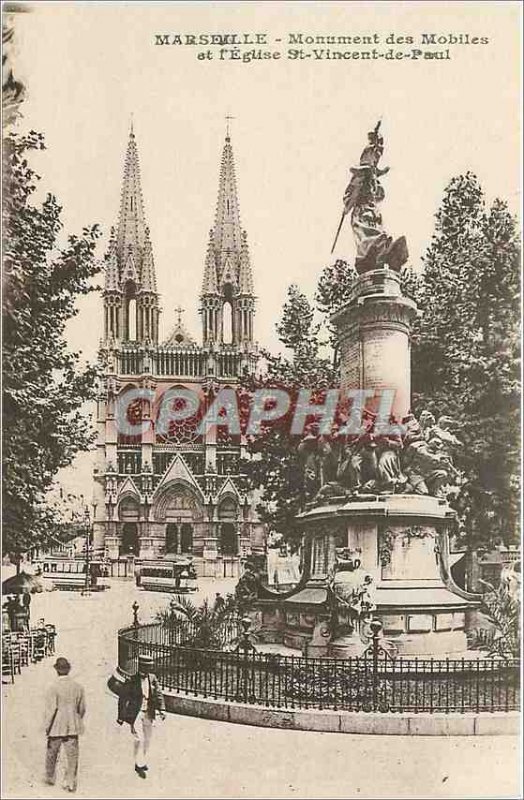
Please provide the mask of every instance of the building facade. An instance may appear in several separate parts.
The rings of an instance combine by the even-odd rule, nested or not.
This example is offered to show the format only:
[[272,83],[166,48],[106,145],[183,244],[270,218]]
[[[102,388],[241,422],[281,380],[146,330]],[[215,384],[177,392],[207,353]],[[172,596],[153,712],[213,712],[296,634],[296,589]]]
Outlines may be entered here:
[[[214,426],[200,434],[198,423],[220,389],[237,387],[241,376],[254,372],[258,357],[254,334],[255,296],[246,232],[241,229],[232,144],[228,133],[223,147],[215,219],[209,237],[200,298],[202,327],[201,343],[197,343],[184,326],[179,308],[177,321],[165,341],[159,339],[160,304],[151,239],[144,211],[136,137],[131,129],[126,153],[118,224],[111,234],[105,265],[104,333],[99,352],[105,373],[98,402],[98,448],[95,481],[94,547],[103,549],[112,560],[123,557],[158,558],[171,553],[192,554],[200,575],[228,576],[238,574],[239,557],[264,550],[265,528],[256,518],[253,497],[246,492],[239,463],[243,450],[242,436],[229,435],[223,425]],[[183,388],[196,393],[202,402],[193,418],[158,425],[158,408],[169,408],[165,392]],[[152,400],[141,397],[126,405],[130,390],[147,390]],[[129,428],[119,423],[120,407],[124,407]]]

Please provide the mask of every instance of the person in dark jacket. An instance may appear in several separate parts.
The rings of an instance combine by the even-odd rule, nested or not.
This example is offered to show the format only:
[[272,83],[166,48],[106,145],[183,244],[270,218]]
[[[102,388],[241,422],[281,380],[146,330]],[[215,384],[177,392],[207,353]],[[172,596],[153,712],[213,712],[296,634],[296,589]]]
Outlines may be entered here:
[[158,712],[161,719],[165,720],[165,705],[162,691],[153,670],[153,659],[148,656],[139,656],[137,673],[125,683],[120,692],[118,706],[118,724],[128,723],[134,740],[135,772],[144,780],[148,769],[147,756],[151,741],[153,723]]
[[214,610],[215,612],[219,612],[223,610],[224,609],[226,604],[224,599],[221,594],[217,591],[214,603]]

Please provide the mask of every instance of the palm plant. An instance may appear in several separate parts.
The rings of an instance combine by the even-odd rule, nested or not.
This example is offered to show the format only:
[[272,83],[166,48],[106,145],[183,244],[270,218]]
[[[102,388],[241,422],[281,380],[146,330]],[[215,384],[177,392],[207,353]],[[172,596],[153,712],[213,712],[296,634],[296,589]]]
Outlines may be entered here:
[[178,644],[198,649],[222,650],[226,646],[231,644],[238,638],[238,630],[239,616],[236,602],[233,597],[226,598],[224,604],[219,606],[211,605],[206,598],[199,606],[185,596],[180,596],[172,599],[168,607],[158,612],[156,618],[163,626],[170,630],[173,640]]
[[493,585],[486,581],[481,581],[488,587],[488,591],[483,595],[481,610],[494,627],[495,633],[490,644],[490,655],[497,655],[507,658],[517,658],[520,653],[520,597],[518,591],[512,591],[510,586],[506,581],[502,581],[496,589]]

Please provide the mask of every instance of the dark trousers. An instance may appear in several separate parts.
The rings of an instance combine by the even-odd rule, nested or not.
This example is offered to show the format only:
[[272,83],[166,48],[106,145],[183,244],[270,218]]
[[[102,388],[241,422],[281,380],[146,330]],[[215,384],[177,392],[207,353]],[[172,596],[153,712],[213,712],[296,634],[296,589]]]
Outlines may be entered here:
[[78,763],[79,747],[78,736],[65,736],[61,737],[47,737],[46,764],[46,778],[49,783],[55,782],[56,763],[62,744],[66,755],[66,766],[64,784],[65,787],[75,790],[77,786]]

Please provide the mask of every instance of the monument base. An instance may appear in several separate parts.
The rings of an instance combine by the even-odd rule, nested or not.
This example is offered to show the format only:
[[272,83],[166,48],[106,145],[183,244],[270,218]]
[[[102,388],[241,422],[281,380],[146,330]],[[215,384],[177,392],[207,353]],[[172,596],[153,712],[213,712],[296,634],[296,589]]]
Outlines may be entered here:
[[360,657],[363,655],[367,645],[363,642],[357,634],[353,633],[344,636],[338,637],[330,642],[328,653],[329,656],[336,659],[344,659],[354,657]]
[[463,653],[467,648],[467,640],[465,630],[466,612],[472,605],[472,600],[466,600],[448,589],[440,580],[412,581],[391,580],[382,582],[377,588],[376,597],[377,608],[373,615],[382,621],[384,637],[391,641],[399,655],[416,656],[432,655],[436,656],[454,653]]
[[[478,596],[467,593],[454,584],[449,571],[448,526],[455,516],[446,501],[432,496],[394,494],[361,496],[340,504],[313,508],[299,517],[305,528],[309,555],[309,578],[296,592],[281,599],[257,601],[258,625],[262,641],[280,643],[309,655],[328,655],[342,658],[360,655],[365,646],[358,635],[343,636],[330,641],[321,630],[334,610],[328,599],[330,577],[337,560],[337,548],[347,548],[359,558],[362,574],[370,576],[374,603],[371,614],[382,622],[384,638],[390,642],[398,655],[447,657],[467,651],[466,630],[466,614],[479,605]],[[345,628],[347,612],[339,612],[339,628]]]

